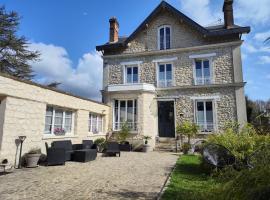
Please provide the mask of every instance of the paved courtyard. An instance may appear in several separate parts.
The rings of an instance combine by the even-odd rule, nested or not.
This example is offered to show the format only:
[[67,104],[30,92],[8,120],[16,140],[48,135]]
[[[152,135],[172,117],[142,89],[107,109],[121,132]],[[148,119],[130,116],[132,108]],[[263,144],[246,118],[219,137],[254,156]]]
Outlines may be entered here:
[[25,199],[29,200],[34,199],[68,199],[77,200],[90,199],[88,200],[97,199],[155,199],[162,187],[169,173],[176,162],[178,156],[172,153],[165,153],[153,152],[149,153],[127,152],[123,152],[120,157],[104,157],[98,156],[97,160],[86,163],[67,162],[65,166],[55,166],[45,167],[41,166],[34,169],[29,169],[17,170],[11,174],[0,176],[0,200],[20,200]]

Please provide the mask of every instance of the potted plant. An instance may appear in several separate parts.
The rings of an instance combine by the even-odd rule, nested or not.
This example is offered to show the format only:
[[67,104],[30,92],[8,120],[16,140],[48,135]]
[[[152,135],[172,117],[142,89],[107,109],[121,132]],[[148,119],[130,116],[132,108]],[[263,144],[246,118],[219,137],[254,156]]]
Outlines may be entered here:
[[97,138],[94,142],[95,145],[96,143],[98,152],[101,152],[99,153],[103,152],[104,148],[105,148],[106,142],[105,138]]
[[27,167],[31,168],[36,167],[38,166],[38,162],[41,155],[41,149],[39,148],[34,148],[30,150],[26,155],[26,167]]
[[[195,136],[197,134],[199,127],[194,123],[192,123],[188,121],[184,121],[183,123],[177,125],[176,130],[177,134],[179,135],[181,140],[182,150],[183,150],[183,147],[187,148],[189,147],[188,151],[191,147],[191,143],[190,142],[191,138]],[[182,136],[186,136],[188,139],[188,143],[186,144],[185,142],[182,146],[183,141],[182,140],[183,140]],[[187,145],[188,144],[190,145]]]
[[122,126],[120,131],[119,131],[117,135],[117,139],[119,143],[120,152],[121,151],[131,151],[131,146],[127,140],[127,139],[130,135],[130,129],[127,122],[125,122]]
[[182,150],[184,154],[188,154],[189,151],[191,147],[192,146],[188,143],[184,143],[182,146]]
[[149,152],[151,149],[151,147],[148,143],[148,139],[149,140],[153,137],[149,136],[143,136],[144,141],[143,152]]

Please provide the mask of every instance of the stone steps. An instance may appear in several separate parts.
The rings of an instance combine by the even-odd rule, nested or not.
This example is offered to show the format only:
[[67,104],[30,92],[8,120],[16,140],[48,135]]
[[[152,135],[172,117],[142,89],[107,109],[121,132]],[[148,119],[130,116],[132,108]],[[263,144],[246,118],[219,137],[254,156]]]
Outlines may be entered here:
[[175,139],[171,140],[173,139],[171,139],[166,141],[161,141],[157,143],[156,144],[155,148],[153,149],[156,151],[174,152],[176,151],[176,148]]

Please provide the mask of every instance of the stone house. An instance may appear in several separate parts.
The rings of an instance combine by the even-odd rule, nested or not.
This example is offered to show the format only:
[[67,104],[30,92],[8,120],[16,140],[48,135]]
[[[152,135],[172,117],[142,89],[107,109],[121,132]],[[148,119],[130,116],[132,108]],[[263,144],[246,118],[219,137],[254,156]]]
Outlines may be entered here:
[[[82,140],[89,139],[93,140],[99,137],[105,137],[108,131],[109,111],[109,107],[101,103],[91,100],[72,95],[67,93],[28,81],[23,81],[7,75],[0,74],[0,162],[4,159],[8,159],[9,162],[16,165],[18,164],[19,149],[18,136],[26,136],[23,146],[23,154],[34,148],[42,148],[42,153],[46,154],[45,146],[45,142],[50,143],[55,140],[72,140],[73,143],[81,143]],[[64,129],[66,133],[63,135],[55,130]]]
[[103,102],[110,106],[110,115],[109,126],[114,131],[118,131],[124,123],[127,123],[135,137],[139,135],[148,135],[152,137],[151,146],[155,146],[155,138],[176,138],[176,125],[186,120],[197,123],[200,128],[201,136],[221,131],[228,121],[237,121],[242,124],[246,122],[246,110],[242,69],[241,52],[240,48],[243,42],[241,36],[250,32],[250,27],[242,27],[234,24],[233,9],[233,0],[225,0],[223,5],[224,19],[224,24],[206,27],[200,25],[163,0],[129,37],[119,37],[119,23],[115,17],[110,19],[109,42],[95,48],[103,53]]

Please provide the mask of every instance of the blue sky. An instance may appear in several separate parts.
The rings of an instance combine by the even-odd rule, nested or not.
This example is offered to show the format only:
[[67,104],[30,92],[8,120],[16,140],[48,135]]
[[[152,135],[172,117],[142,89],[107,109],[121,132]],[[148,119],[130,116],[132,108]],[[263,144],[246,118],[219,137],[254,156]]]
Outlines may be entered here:
[[[118,18],[120,25],[120,35],[129,35],[150,13],[160,2],[160,0],[60,0],[1,0],[0,3],[5,5],[8,11],[13,10],[19,13],[22,18],[19,33],[19,35],[25,35],[30,41],[30,49],[38,50],[42,53],[41,60],[37,63],[32,63],[33,69],[37,75],[36,80],[41,83],[47,83],[51,81],[58,81],[62,82],[61,89],[80,95],[96,99],[100,99],[100,93],[102,78],[102,60],[99,53],[95,52],[95,46],[107,42],[109,34],[109,26],[108,21],[110,17],[115,16]],[[251,33],[243,38],[245,42],[242,48],[244,79],[248,82],[245,89],[246,93],[253,99],[261,99],[265,100],[270,98],[270,42],[268,47],[263,42],[265,38],[270,36],[270,0],[235,0],[234,6],[235,18],[236,24],[251,26]],[[168,0],[166,1],[202,25],[211,25],[217,23],[219,19],[223,19],[223,15],[222,10],[223,0]]]

